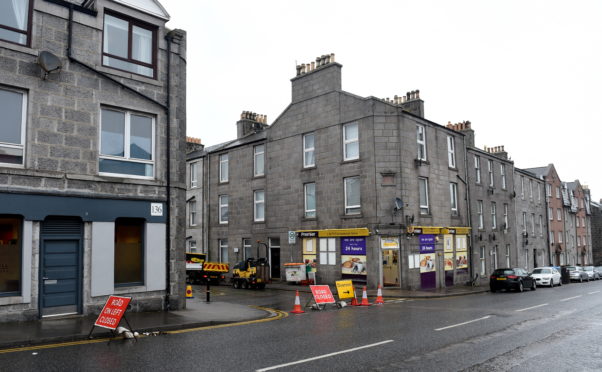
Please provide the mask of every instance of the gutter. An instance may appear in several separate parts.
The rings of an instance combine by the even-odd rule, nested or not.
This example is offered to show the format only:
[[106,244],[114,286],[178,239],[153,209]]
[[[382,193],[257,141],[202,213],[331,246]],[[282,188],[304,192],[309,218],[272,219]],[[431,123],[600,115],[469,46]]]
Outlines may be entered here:
[[76,10],[95,17],[97,16],[97,12],[63,0],[45,0],[57,5],[69,8],[68,31],[68,39],[67,56],[69,61],[79,65],[112,82],[118,86],[131,93],[162,108],[165,112],[166,118],[166,176],[166,198],[165,202],[166,206],[166,293],[164,303],[164,310],[170,310],[170,302],[169,298],[171,294],[170,280],[171,242],[170,238],[171,224],[171,169],[170,165],[171,161],[170,144],[171,140],[170,125],[170,103],[171,83],[170,79],[171,57],[171,35],[168,33],[165,37],[167,41],[167,103],[164,104],[132,88],[107,74],[97,70],[93,67],[75,58],[72,54],[73,20],[73,11]]

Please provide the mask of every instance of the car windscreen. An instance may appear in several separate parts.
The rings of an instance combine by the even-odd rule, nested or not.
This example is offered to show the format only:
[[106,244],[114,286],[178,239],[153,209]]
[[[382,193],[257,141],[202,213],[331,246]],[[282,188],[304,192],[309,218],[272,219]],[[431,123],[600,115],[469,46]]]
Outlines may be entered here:
[[589,271],[593,271],[593,266],[588,266],[584,267],[584,270]]
[[566,269],[570,271],[575,271],[578,269],[574,266],[567,266]]
[[551,273],[551,269],[534,269],[533,272],[533,274],[549,274]]

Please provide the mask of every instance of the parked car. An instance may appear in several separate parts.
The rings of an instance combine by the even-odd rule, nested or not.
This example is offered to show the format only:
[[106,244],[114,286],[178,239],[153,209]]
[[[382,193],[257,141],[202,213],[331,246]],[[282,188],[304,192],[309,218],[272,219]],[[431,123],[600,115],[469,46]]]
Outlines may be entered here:
[[584,271],[582,267],[578,266],[566,266],[566,268],[569,272],[570,280],[573,281],[577,281],[581,282],[585,281],[589,281],[589,277],[587,273]]
[[556,269],[552,267],[542,267],[540,268],[535,268],[531,274],[531,276],[535,279],[538,286],[547,286],[552,287],[555,285],[562,285],[560,272]]
[[600,278],[599,274],[595,271],[593,266],[585,266],[583,267],[584,271],[588,274],[588,280],[596,280],[600,279]]
[[602,278],[602,266],[595,266],[594,269],[594,271],[598,273],[598,277],[601,278]]
[[529,288],[532,290],[536,290],[536,280],[525,270],[521,268],[501,268],[495,270],[490,277],[490,288],[491,292],[496,292],[497,290],[506,289],[506,290],[515,289],[521,293],[525,288]]

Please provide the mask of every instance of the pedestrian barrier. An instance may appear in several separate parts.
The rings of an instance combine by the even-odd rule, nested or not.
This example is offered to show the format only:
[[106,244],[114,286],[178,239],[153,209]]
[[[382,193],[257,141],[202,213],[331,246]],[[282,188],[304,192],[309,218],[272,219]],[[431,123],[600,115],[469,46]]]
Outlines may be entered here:
[[193,296],[192,286],[191,285],[187,285],[186,288],[186,297],[187,299],[191,298],[195,298]]
[[299,291],[297,290],[293,309],[290,313],[294,314],[298,314],[305,313],[301,307],[300,302]]
[[364,286],[363,289],[362,297],[362,301],[360,304],[360,306],[371,306],[371,305],[368,301],[366,286]]
[[375,304],[384,304],[384,302],[382,294],[381,286],[379,283],[377,293],[377,297],[374,303]]

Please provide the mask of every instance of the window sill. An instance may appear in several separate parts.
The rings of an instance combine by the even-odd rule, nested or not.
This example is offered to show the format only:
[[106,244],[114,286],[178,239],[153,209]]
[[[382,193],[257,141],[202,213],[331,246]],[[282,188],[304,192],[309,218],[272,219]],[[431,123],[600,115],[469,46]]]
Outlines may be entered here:
[[314,166],[303,167],[301,170],[302,171],[308,171],[317,169],[317,168],[314,164]]
[[36,56],[40,55],[38,51],[26,46],[9,42],[8,41],[0,40],[0,47],[27,54],[38,57]]
[[10,305],[14,305],[26,303],[24,299],[21,294],[12,294],[12,293],[9,295],[0,295],[0,306]]
[[418,159],[414,159],[414,162],[415,166],[430,165],[430,162],[427,160]]
[[253,177],[254,181],[256,179],[264,179],[266,178],[265,174],[261,174],[263,175],[254,175]]
[[363,216],[360,212],[360,214],[348,215],[343,215],[339,218],[344,219],[359,219],[363,218]]
[[306,217],[304,216],[301,218],[303,222],[308,221],[316,221],[319,219],[316,217]]
[[458,168],[456,167],[449,167],[448,165],[448,170],[458,172]]
[[350,159],[341,161],[341,164],[348,164],[360,162],[362,160],[359,158],[355,159]]
[[95,68],[97,70],[104,73],[121,77],[152,85],[163,88],[164,84],[154,79],[131,73],[104,66],[100,65],[96,65]]
[[224,185],[228,185],[229,183],[229,181],[225,181],[223,182],[218,182],[218,186]]
[[142,292],[146,292],[147,290],[146,286],[137,284],[132,285],[116,286],[115,285],[114,292],[116,294],[124,294]]
[[262,220],[258,221],[253,221],[254,226],[255,225],[259,225],[267,223],[266,222],[265,220]]

